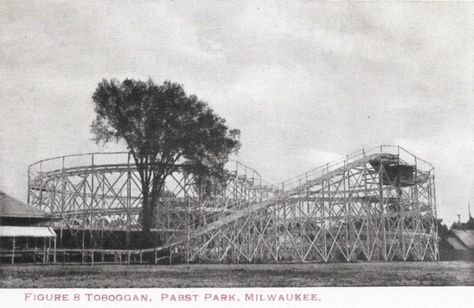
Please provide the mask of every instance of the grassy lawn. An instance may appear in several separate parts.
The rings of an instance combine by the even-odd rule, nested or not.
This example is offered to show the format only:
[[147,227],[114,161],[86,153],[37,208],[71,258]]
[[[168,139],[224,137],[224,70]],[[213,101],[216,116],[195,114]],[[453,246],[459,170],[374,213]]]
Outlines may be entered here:
[[327,264],[234,264],[230,265],[214,264],[157,266],[151,265],[98,265],[94,266],[86,265],[0,265],[0,288],[106,288],[173,287],[305,287],[328,286],[419,286],[442,285],[474,285],[474,262],[398,262],[396,263],[349,263]]

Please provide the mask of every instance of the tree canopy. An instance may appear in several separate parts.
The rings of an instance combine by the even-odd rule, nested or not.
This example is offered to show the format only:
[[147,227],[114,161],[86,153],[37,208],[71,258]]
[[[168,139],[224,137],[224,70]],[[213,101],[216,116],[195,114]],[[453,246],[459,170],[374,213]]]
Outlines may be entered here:
[[140,177],[143,195],[142,228],[144,232],[149,232],[152,222],[153,212],[168,176],[179,168],[202,178],[222,178],[225,173],[224,165],[231,153],[238,151],[240,145],[239,138],[240,130],[227,128],[225,119],[216,114],[207,103],[200,100],[194,95],[187,95],[180,84],[167,81],[160,85],[156,84],[150,79],[146,81],[126,79],[121,82],[116,79],[107,80],[103,79],[98,85],[92,97],[95,107],[96,117],[91,126],[91,130],[98,144],[103,143],[124,141],[133,157]]

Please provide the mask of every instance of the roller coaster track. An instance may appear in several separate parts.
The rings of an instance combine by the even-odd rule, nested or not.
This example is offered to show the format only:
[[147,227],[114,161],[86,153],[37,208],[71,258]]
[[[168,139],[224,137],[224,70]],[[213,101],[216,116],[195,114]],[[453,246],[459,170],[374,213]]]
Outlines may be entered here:
[[[311,187],[346,171],[357,166],[360,166],[372,160],[383,159],[395,159],[394,155],[383,153],[379,154],[373,154],[326,173],[313,179],[309,179],[306,183],[297,186],[289,190],[280,192],[275,196],[261,202],[254,204],[230,214],[193,232],[189,237],[189,239],[193,239],[223,226],[231,222],[250,214],[275,204],[292,196],[298,193],[299,191],[307,189]],[[168,248],[180,245],[188,239],[182,238],[174,242],[158,248],[158,251],[162,249],[168,249]],[[157,250],[154,248],[144,251],[152,251]]]
[[[189,230],[188,233],[162,246],[142,251],[162,252],[187,246],[189,250],[197,250],[201,253],[209,249],[209,244],[218,236],[226,238],[225,253],[220,255],[217,261],[222,261],[230,249],[236,250],[239,256],[244,256],[247,262],[254,262],[258,244],[253,243],[248,245],[253,255],[242,253],[242,238],[235,229],[247,220],[256,219],[268,225],[262,230],[256,232],[260,235],[252,239],[260,242],[269,235],[269,225],[286,228],[284,236],[288,235],[292,242],[287,248],[293,251],[288,259],[298,262],[319,261],[336,261],[338,256],[348,261],[352,260],[357,252],[368,260],[375,259],[391,260],[395,259],[406,260],[410,258],[422,260],[429,259],[436,260],[438,251],[436,233],[434,225],[435,209],[433,209],[432,196],[427,195],[426,202],[419,200],[404,200],[402,185],[416,191],[424,186],[431,185],[432,166],[428,163],[428,170],[419,170],[400,159],[400,154],[382,153],[367,154],[363,152],[359,155],[349,156],[339,163],[328,164],[278,185],[282,189],[276,191],[272,197],[227,214],[222,214],[220,218],[200,228]],[[310,204],[308,197],[320,194],[325,187],[323,183],[329,183],[337,178],[344,183],[349,183],[348,177],[355,170],[364,170],[368,173],[367,166],[378,166],[372,172],[381,177],[375,187],[367,188],[368,183],[364,183],[365,189],[340,190],[328,198],[328,204],[340,202],[345,204],[341,211],[345,211],[345,214],[321,217],[311,216],[307,213],[277,223],[281,218],[281,212],[265,220],[257,217],[269,217],[278,204],[294,208],[298,206],[298,201],[306,199],[306,205]],[[311,251],[311,245],[315,247],[315,239],[309,240],[308,232],[303,231],[304,236],[288,230],[293,221],[293,225],[316,224],[321,223],[319,229],[312,229],[312,237],[321,233],[322,228],[326,234],[320,241],[324,242],[330,237],[332,242],[327,253],[319,253],[320,258],[307,258]],[[355,215],[347,208],[354,205],[356,199],[367,199],[366,206],[377,201],[382,206],[390,204],[405,207],[396,212],[386,209],[378,213]],[[400,174],[390,175],[386,173],[394,166],[403,166],[414,169],[412,183],[401,184]],[[266,253],[262,254],[263,261],[280,262],[277,250],[273,254],[270,247]],[[348,229],[353,228],[351,232],[347,231],[345,235],[338,239],[342,226]],[[279,245],[281,233],[271,240],[273,244]],[[348,220],[357,220],[366,226],[357,228],[354,223]],[[298,252],[305,241],[310,248]],[[346,194],[346,196],[337,202],[336,195]],[[348,245],[347,251],[341,248],[343,240]],[[392,195],[384,197],[389,185]],[[323,225],[332,220],[333,227]],[[368,236],[374,236],[377,240],[371,242]],[[427,163],[417,158],[415,163]],[[339,254],[335,253],[335,246],[339,246]],[[369,220],[374,222],[375,228],[370,226]],[[221,245],[221,242],[215,242],[212,246]],[[326,205],[320,196],[320,204]],[[382,183],[384,177],[389,183]],[[255,223],[251,229],[258,229]],[[242,262],[241,258],[232,261]],[[393,195],[393,189],[399,192]],[[369,195],[375,191],[378,195]],[[361,236],[362,231],[367,234]],[[205,238],[204,242],[198,239]],[[301,198],[302,193],[306,195]],[[351,199],[352,203],[346,201]],[[377,251],[376,246],[380,246]]]
[[[129,255],[154,254],[155,260],[167,255],[171,258],[180,258],[188,262],[329,262],[363,260],[436,260],[438,256],[434,172],[432,165],[398,146],[380,146],[375,149],[355,152],[338,161],[326,164],[277,185],[263,185],[260,175],[254,170],[238,163],[232,177],[221,194],[210,199],[201,199],[196,193],[198,189],[192,179],[182,173],[172,177],[174,196],[162,198],[157,215],[157,231],[164,234],[165,242],[153,248],[128,250]],[[139,230],[140,201],[141,197],[133,164],[97,163],[92,155],[92,164],[81,164],[65,167],[64,158],[55,158],[51,161],[62,160],[62,166],[42,170],[40,161],[39,169],[29,182],[29,196],[40,209],[48,209],[64,220],[70,231],[82,236],[83,250],[85,230],[90,230],[91,242],[98,230]],[[101,216],[114,220],[109,227],[103,225]],[[88,249],[97,249],[95,244]],[[135,187],[136,193],[129,189]]]

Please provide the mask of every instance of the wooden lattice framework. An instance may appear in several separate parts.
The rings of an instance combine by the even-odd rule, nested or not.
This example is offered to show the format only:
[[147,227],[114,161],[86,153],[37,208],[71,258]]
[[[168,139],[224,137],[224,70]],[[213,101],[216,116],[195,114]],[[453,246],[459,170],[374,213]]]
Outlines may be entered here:
[[[434,170],[429,163],[396,146],[381,146],[376,149],[354,153],[337,162],[328,164],[270,188],[261,184],[261,179],[256,171],[238,163],[224,190],[210,198],[203,198],[197,194],[199,190],[191,177],[179,172],[170,177],[167,186],[170,196],[162,199],[157,214],[156,230],[162,235],[163,243],[152,249],[132,250],[130,254],[165,253],[171,258],[179,258],[189,262],[216,262],[239,263],[270,262],[330,262],[364,260],[368,261],[417,260],[437,260],[439,255],[437,240]],[[96,164],[95,159],[99,154],[90,154],[91,164],[67,168],[65,161],[71,157],[51,159],[63,161],[61,168],[43,170],[47,160],[30,167],[29,203],[63,218],[57,227],[75,230],[89,230],[89,233],[139,230],[140,193],[136,171],[130,161],[125,164]],[[98,241],[89,240],[88,244],[99,248]],[[109,155],[125,155],[121,152]],[[33,166],[40,171],[33,172]]]
[[[61,219],[53,225],[59,231],[58,246],[63,249],[63,230],[68,232],[67,244],[69,248],[89,249],[105,249],[104,245],[108,244],[115,248],[125,249],[130,247],[130,233],[141,231],[140,222],[142,199],[141,184],[136,166],[128,153],[116,152],[114,153],[93,153],[58,157],[40,161],[29,166],[28,203]],[[192,216],[194,221],[198,220],[202,223],[212,220],[221,213],[240,208],[251,202],[257,202],[266,198],[269,188],[262,185],[260,175],[253,169],[235,161],[228,164],[233,170],[223,190],[216,194],[203,198],[193,175],[178,171],[168,177],[165,186],[165,192],[157,208],[155,223],[152,231],[159,235],[161,242],[170,240],[185,233],[186,225]]]

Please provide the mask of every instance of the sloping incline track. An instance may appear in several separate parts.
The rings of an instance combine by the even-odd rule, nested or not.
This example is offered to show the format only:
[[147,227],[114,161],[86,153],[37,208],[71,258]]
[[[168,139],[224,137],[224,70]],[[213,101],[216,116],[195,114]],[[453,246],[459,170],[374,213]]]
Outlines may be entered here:
[[383,153],[368,154],[364,153],[349,157],[341,162],[326,165],[280,185],[281,189],[268,199],[228,214],[204,226],[195,228],[189,226],[185,236],[153,249],[140,250],[139,253],[154,252],[156,256],[165,253],[189,262],[226,262],[230,263],[271,262],[327,262],[365,260],[436,260],[438,256],[437,236],[435,220],[436,212],[434,193],[434,174],[431,165],[413,156],[413,163],[402,160],[399,147],[397,154]]

